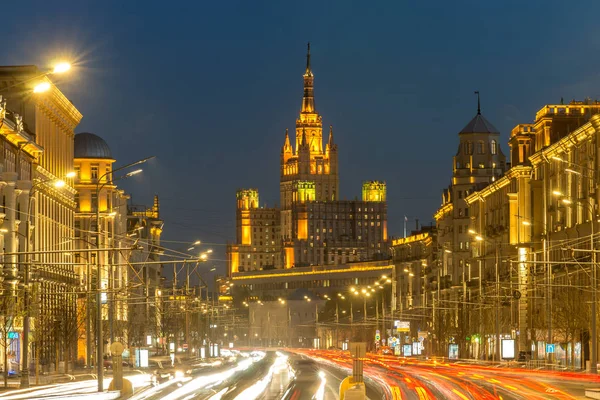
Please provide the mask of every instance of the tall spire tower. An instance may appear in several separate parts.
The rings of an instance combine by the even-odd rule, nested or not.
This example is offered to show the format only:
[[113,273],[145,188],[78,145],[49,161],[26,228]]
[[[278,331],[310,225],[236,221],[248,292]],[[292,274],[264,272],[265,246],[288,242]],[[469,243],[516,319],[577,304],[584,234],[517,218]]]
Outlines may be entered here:
[[298,188],[308,185],[315,188],[315,195],[309,197],[316,201],[332,201],[337,200],[339,192],[337,156],[337,145],[334,144],[332,131],[330,131],[329,141],[324,145],[323,134],[322,117],[316,112],[314,97],[314,76],[311,63],[310,42],[307,48],[305,70],[303,76],[303,96],[300,112],[296,121],[295,144],[293,149],[288,144],[289,136],[285,136],[281,159],[281,179],[280,183],[283,228],[282,237],[292,236],[291,229],[284,221],[291,221],[291,217],[286,215],[300,199],[307,199],[298,193]]
[[314,92],[314,77],[311,66],[310,42],[307,46],[306,65],[305,72],[303,76],[304,86],[302,104],[299,117],[296,122],[296,149],[302,144],[304,132],[309,136],[306,138],[311,154],[322,153],[323,149],[322,138],[322,118],[316,111],[315,107]]

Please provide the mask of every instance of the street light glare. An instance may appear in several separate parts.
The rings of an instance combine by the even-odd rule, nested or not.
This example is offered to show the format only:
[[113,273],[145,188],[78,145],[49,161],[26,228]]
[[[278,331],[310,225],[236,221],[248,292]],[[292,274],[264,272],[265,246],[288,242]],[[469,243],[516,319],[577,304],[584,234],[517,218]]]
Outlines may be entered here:
[[482,237],[478,235],[479,236],[477,236],[474,238],[478,241],[483,241],[483,237]]
[[562,162],[566,162],[563,159],[557,156],[553,156],[550,158],[556,161]]
[[522,224],[526,226],[530,226],[532,224],[528,221],[523,221]]
[[51,86],[52,85],[48,82],[42,82],[35,86],[33,90],[34,93],[42,93],[47,91],[50,90]]
[[469,229],[468,232],[470,234],[475,235],[476,233],[477,232],[472,229]]
[[71,64],[66,62],[62,62],[57,64],[56,64],[53,70],[54,75],[55,74],[59,74],[64,73],[70,70],[71,68]]
[[557,190],[553,190],[552,193],[553,195],[557,196],[561,196],[563,195],[561,191]]
[[57,188],[61,188],[65,186],[66,185],[65,181],[59,179],[54,182],[54,186]]
[[581,175],[581,173],[572,169],[568,168],[567,168],[563,171],[570,173],[578,175]]
[[66,178],[74,178],[76,176],[76,172],[72,171],[70,173],[69,171],[66,175]]
[[126,177],[130,177],[138,174],[144,171],[142,170],[144,169],[138,169],[133,171],[132,171],[126,174]]

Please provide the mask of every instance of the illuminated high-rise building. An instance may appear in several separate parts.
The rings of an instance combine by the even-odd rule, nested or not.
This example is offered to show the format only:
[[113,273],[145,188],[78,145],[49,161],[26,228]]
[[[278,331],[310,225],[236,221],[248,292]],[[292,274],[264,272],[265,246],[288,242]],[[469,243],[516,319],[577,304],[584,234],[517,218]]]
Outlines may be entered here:
[[280,207],[260,207],[258,189],[242,189],[237,191],[236,242],[228,247],[229,271],[234,280],[238,277],[246,279],[256,271],[276,270],[295,269],[314,266],[332,266],[383,259],[387,253],[387,219],[386,184],[377,180],[363,183],[362,200],[340,200],[338,156],[338,147],[334,140],[333,127],[329,127],[328,138],[323,138],[323,121],[315,106],[314,79],[309,44],[303,78],[303,95],[299,116],[296,121],[294,138],[286,128],[280,159]]

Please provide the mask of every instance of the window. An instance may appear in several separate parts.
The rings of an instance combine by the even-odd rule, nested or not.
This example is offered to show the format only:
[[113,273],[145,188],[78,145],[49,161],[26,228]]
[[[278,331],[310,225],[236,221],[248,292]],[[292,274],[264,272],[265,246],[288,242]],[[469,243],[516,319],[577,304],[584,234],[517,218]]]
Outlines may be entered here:
[[458,233],[463,233],[462,225],[459,225]]
[[78,209],[79,209],[79,192],[78,192],[74,194],[75,208]]
[[485,168],[485,164],[483,163],[479,163],[479,167],[480,169],[484,169]]
[[491,144],[491,153],[492,155],[496,155],[497,153],[497,142],[494,140],[492,140],[490,144]]
[[78,165],[76,166],[74,166],[74,171],[76,175],[75,176],[76,180],[79,180],[80,178],[80,166]]
[[74,221],[74,231],[75,237],[80,237],[81,232],[80,231],[80,221]]
[[95,211],[97,209],[98,205],[98,197],[96,193],[92,193],[91,196],[91,205],[92,211]]
[[473,143],[470,141],[467,142],[466,141],[464,146],[465,150],[465,154],[469,155],[473,154]]
[[479,141],[477,146],[477,150],[478,154],[485,154],[485,143],[483,141]]
[[459,210],[459,217],[462,217],[463,215],[463,210],[461,207]]
[[99,168],[98,164],[92,164],[91,167],[91,179],[94,180],[98,179],[98,174]]
[[458,192],[458,198],[461,199],[463,198],[463,193],[460,189]]
[[465,208],[465,217],[468,217],[469,215],[469,209],[467,208]]

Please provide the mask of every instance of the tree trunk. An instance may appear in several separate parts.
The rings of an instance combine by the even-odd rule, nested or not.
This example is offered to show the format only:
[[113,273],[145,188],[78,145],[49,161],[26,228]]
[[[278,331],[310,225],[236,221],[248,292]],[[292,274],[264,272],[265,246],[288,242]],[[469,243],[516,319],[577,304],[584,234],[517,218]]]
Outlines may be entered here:
[[8,359],[7,355],[8,343],[8,332],[4,331],[6,332],[3,332],[3,336],[4,341],[3,346],[4,353],[3,357],[4,367],[4,387],[7,388],[8,386]]

